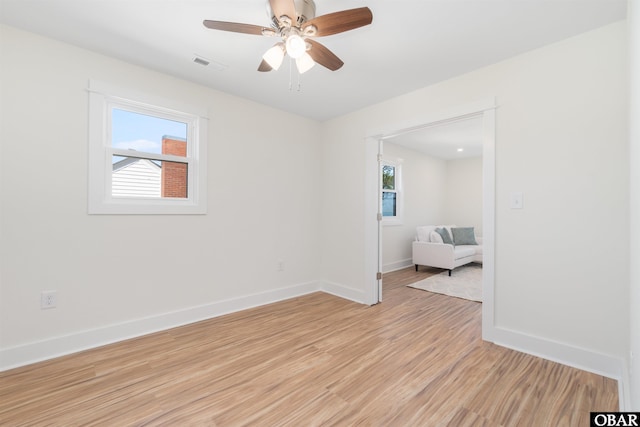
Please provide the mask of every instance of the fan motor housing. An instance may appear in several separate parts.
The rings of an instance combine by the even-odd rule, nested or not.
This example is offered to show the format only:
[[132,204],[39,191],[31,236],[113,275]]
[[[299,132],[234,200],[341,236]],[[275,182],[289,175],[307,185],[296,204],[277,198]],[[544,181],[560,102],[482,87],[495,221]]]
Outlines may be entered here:
[[[314,0],[294,0],[294,3],[297,16],[293,17],[289,17],[292,19],[292,26],[300,26],[304,23],[314,18],[316,13],[316,6]],[[267,1],[267,13],[274,27],[277,28],[279,27],[279,17],[275,17],[270,5],[269,1]]]

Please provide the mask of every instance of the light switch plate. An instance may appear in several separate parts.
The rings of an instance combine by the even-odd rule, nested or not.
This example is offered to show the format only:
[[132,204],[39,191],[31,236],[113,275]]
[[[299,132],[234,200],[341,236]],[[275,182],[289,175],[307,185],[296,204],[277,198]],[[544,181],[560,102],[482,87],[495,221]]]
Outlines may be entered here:
[[522,209],[523,207],[523,193],[521,192],[512,192],[510,196],[510,208],[513,209]]

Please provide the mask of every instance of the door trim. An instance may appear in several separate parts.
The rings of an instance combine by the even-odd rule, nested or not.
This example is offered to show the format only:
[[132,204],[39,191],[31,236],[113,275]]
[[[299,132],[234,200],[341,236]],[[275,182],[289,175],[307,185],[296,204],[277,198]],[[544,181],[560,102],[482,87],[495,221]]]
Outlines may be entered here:
[[495,324],[494,319],[495,249],[495,139],[496,135],[495,124],[496,118],[495,111],[496,107],[495,96],[473,103],[455,107],[446,111],[437,112],[413,121],[390,126],[380,129],[367,132],[365,156],[366,165],[365,172],[366,185],[365,198],[365,293],[368,298],[367,304],[375,304],[381,300],[378,281],[376,280],[382,248],[382,243],[378,231],[377,213],[379,208],[378,189],[378,156],[382,154],[380,141],[405,133],[473,116],[482,116],[483,120],[483,289],[482,324],[482,336],[484,340],[493,342]]

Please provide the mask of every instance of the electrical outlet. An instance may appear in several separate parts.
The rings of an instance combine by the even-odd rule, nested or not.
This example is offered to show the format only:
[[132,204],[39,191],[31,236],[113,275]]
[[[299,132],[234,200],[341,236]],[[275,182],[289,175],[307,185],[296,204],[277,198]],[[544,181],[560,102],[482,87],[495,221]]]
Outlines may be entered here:
[[57,304],[57,291],[43,291],[41,294],[41,309],[46,309],[55,308]]
[[281,272],[284,271],[284,261],[280,260],[279,260],[277,264],[277,271]]

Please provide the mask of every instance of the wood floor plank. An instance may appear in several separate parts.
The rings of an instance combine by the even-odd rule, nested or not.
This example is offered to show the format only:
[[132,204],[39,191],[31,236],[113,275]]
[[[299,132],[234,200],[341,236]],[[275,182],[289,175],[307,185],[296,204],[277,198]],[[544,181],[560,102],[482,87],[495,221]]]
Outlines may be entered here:
[[320,292],[192,324],[37,364],[0,373],[0,425],[21,426],[191,426],[304,426],[318,425],[423,426],[559,426],[588,425],[589,412],[618,410],[616,381],[494,345],[481,340],[481,304],[405,287],[442,270],[409,268],[384,276],[384,303],[368,307]]
[[460,408],[460,410],[455,413],[451,419],[446,425],[454,427],[501,427],[501,425],[495,423],[482,416],[471,411],[466,408]]

